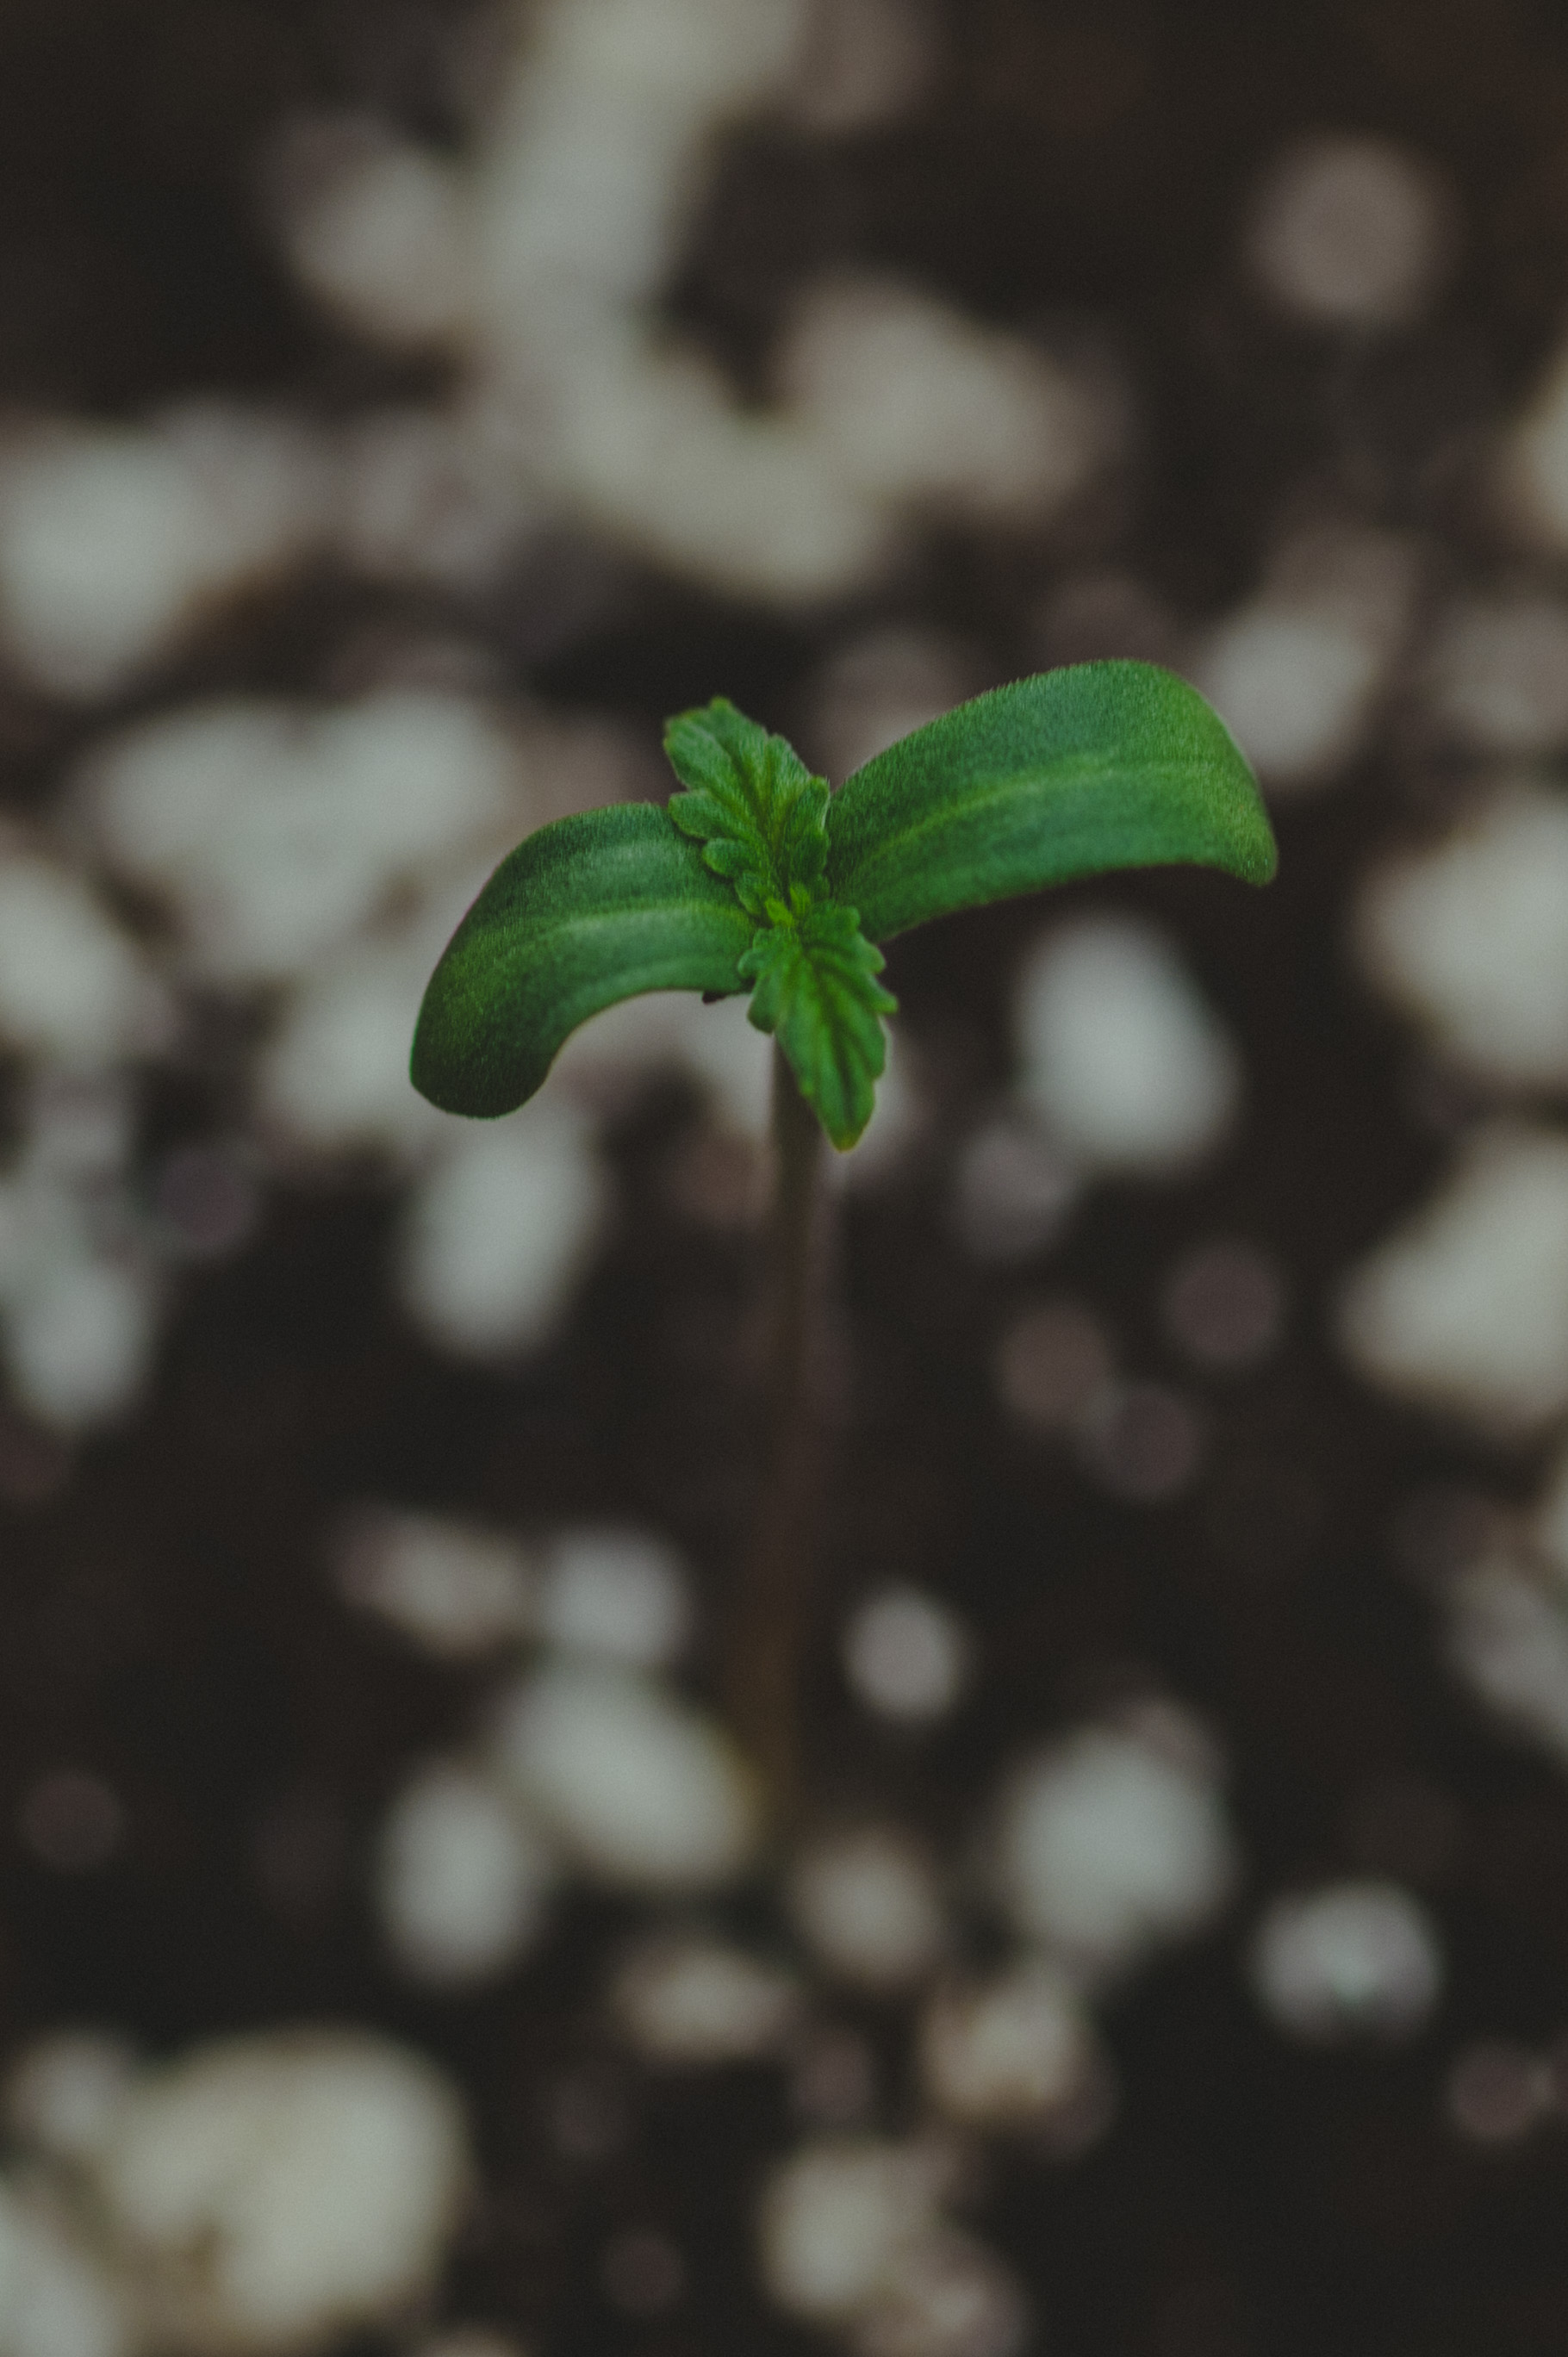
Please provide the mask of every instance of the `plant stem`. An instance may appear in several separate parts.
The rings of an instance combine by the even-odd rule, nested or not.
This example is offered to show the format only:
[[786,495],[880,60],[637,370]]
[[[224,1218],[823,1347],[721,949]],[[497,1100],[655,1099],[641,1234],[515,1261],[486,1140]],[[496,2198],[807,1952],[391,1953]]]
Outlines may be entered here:
[[775,1166],[767,1234],[763,1463],[748,1548],[743,1564],[725,1664],[725,1699],[736,1733],[760,1769],[777,1826],[787,1824],[798,1809],[800,1795],[800,1691],[801,1663],[810,1625],[818,1502],[820,1426],[811,1381],[817,1353],[822,1223],[818,1217],[822,1133],[778,1045],[773,1055],[772,1124]]

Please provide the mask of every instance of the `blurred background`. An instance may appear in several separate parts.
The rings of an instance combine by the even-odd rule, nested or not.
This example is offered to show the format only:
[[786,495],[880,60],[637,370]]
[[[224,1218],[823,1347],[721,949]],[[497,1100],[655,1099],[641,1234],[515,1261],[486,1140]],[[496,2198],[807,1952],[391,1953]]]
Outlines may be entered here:
[[[1184,0],[0,0],[0,2357],[850,2351],[852,2357],[1529,2357],[1568,2335],[1568,23],[1527,0],[1314,0],[1287,13]],[[791,1857],[765,1862],[756,1792],[714,1704],[714,1636],[757,1473],[748,1338],[765,1161],[768,1054],[738,1004],[646,998],[586,1026],[521,1114],[469,1127],[412,1093],[406,1047],[429,968],[495,859],[564,813],[664,793],[662,717],[725,693],[834,779],[962,696],[1048,665],[1114,654],[1167,662],[1211,696],[1262,775],[1283,851],[1266,894],[1196,872],[1117,878],[935,926],[892,947],[896,1049],[872,1130],[834,1168],[833,1450],[807,1724],[814,1806]]]

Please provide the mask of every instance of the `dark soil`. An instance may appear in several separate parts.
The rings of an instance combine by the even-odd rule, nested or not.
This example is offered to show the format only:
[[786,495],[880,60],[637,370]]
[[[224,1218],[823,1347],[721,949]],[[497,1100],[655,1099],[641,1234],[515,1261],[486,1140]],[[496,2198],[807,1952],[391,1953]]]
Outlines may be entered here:
[[[1424,1585],[1451,1493],[1524,1491],[1530,1474],[1360,1390],[1328,1345],[1325,1307],[1336,1274],[1423,1189],[1447,1145],[1402,1034],[1360,994],[1341,948],[1345,891],[1365,849],[1411,821],[1434,782],[1394,735],[1373,764],[1282,822],[1282,879],[1266,897],[1205,877],[1118,882],[1112,897],[1169,920],[1247,1052],[1250,1120],[1233,1152],[1194,1184],[1100,1189],[1058,1244],[1021,1267],[981,1272],[952,1241],[940,1151],[848,1214],[842,1252],[853,1370],[824,1576],[843,1591],[891,1571],[952,1598],[983,1641],[976,1700],[918,1748],[868,1729],[823,1657],[815,1673],[811,1735],[824,1793],[872,1792],[935,1827],[960,1827],[1015,1749],[1144,1674],[1197,1706],[1226,1741],[1252,1898],[1309,1877],[1386,1870],[1426,1893],[1443,1927],[1451,1982],[1434,2030],[1391,2056],[1307,2052],[1263,2025],[1237,1968],[1238,1922],[1142,1981],[1107,2018],[1125,2095],[1113,2132],[1074,2165],[998,2161],[983,2225],[1031,2283],[1056,2357],[1552,2357],[1568,2343],[1568,2129],[1495,2155],[1462,2143],[1441,2108],[1447,2060],[1479,2034],[1545,2044],[1568,2029],[1568,1793],[1550,1769],[1500,1743],[1442,1671]],[[615,1142],[634,1214],[550,1356],[506,1377],[454,1371],[401,1325],[384,1288],[386,1205],[370,1187],[274,1193],[245,1254],[189,1281],[146,1412],[65,1466],[16,1418],[0,1426],[0,1824],[45,1770],[87,1765],[124,1797],[128,1843],[97,1875],[56,1875],[0,1834],[0,2045],[65,2019],[111,2022],[161,2050],[235,2025],[347,2015],[413,2038],[449,2063],[472,2096],[489,2188],[452,2287],[460,2312],[517,2324],[540,2351],[728,2355],[802,2346],[751,2286],[749,2203],[759,2168],[795,2134],[775,2073],[647,2082],[609,2044],[594,2010],[599,1962],[625,1911],[581,1899],[540,1955],[492,1995],[446,2002],[410,1996],[380,1957],[363,1895],[367,1836],[411,1754],[460,1730],[477,1688],[356,1620],[331,1598],[322,1548],[344,1503],[370,1495],[519,1523],[626,1513],[671,1529],[718,1595],[739,1544],[750,1462],[734,1379],[749,1249],[679,1222],[657,1173],[693,1107],[671,1092]],[[1440,533],[1457,569],[1492,561],[1462,495],[1464,453],[1520,393],[1558,330],[1568,274],[1568,13],[1516,0],[1355,0],[1337,6],[952,0],[951,72],[914,119],[845,144],[759,134],[735,145],[671,300],[745,381],[794,285],[837,257],[896,264],[1002,323],[1111,339],[1152,426],[1113,554],[1193,617],[1239,594],[1305,478],[1380,519]],[[350,407],[395,379],[308,316],[266,249],[251,193],[254,144],[286,102],[374,102],[436,139],[456,135],[438,80],[455,8],[367,0],[12,0],[0,17],[0,402],[120,414],[205,389]],[[462,620],[535,694],[645,722],[718,690],[785,727],[821,655],[869,619],[955,625],[1000,679],[1037,660],[1027,622],[1072,551],[935,545],[896,599],[788,627],[605,562],[577,625],[533,585]],[[1458,284],[1429,327],[1351,358],[1265,320],[1237,283],[1235,235],[1251,183],[1288,134],[1326,125],[1394,132],[1448,167],[1469,236]],[[1211,1434],[1203,1479],[1174,1505],[1131,1506],[998,1418],[987,1361],[1011,1304],[1047,1288],[1087,1297],[1114,1324],[1130,1365],[1199,1391]],[[889,971],[955,1133],[1003,1065],[1006,979],[1038,909],[1013,907],[897,944]],[[1160,1331],[1159,1287],[1185,1248],[1238,1232],[1277,1254],[1294,1288],[1289,1341],[1260,1376],[1195,1383]],[[156,685],[321,685],[337,646],[397,600],[325,579]],[[607,2239],[652,2224],[684,2255],[686,2294],[654,2319],[627,2314],[598,2288]],[[0,690],[0,738],[16,802],[36,806],[81,725]],[[156,1111],[158,1142],[208,1134],[221,1082],[196,1082]],[[871,2029],[897,2117],[901,2032],[870,2014]]]

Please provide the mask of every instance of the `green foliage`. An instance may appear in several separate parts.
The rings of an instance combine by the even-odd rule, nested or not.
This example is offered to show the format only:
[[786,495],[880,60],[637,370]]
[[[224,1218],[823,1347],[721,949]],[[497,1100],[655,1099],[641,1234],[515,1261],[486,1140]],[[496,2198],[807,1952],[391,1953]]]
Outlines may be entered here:
[[783,915],[759,930],[739,969],[756,985],[747,1015],[758,1030],[774,1033],[804,1095],[832,1143],[841,1148],[854,1144],[871,1116],[875,1082],[885,1068],[886,1040],[880,1016],[896,1010],[897,1001],[875,978],[886,963],[879,951],[861,934],[854,909],[826,900],[792,916]]
[[819,888],[827,854],[828,781],[811,775],[788,741],[744,717],[726,699],[718,698],[703,709],[678,716],[666,725],[665,753],[686,790],[671,797],[668,814],[682,832],[702,843],[704,863],[731,883],[743,908],[760,921],[768,921],[772,909],[804,906]]
[[784,737],[770,735],[722,698],[669,722],[664,748],[686,791],[672,796],[668,814],[681,831],[702,843],[704,864],[727,881],[758,929],[737,970],[754,985],[748,1017],[758,1029],[774,1034],[804,1094],[835,1146],[853,1146],[869,1120],[886,1051],[880,1017],[897,1004],[875,980],[885,961],[860,931],[855,909],[829,897],[822,881],[828,853],[829,787],[811,774]]
[[832,1143],[852,1146],[868,1121],[886,1052],[882,1018],[897,1003],[876,980],[884,961],[875,944],[926,920],[1115,867],[1178,863],[1208,864],[1256,885],[1275,872],[1274,840],[1250,770],[1217,716],[1191,687],[1154,665],[1106,662],[1041,674],[980,696],[897,742],[831,792],[788,746],[720,699],[670,721],[664,744],[681,785],[667,811],[629,804],[557,822],[528,838],[498,869],[456,933],[428,987],[413,1049],[414,1085],[445,1110],[483,1117],[506,1113],[535,1091],[567,1033],[598,1009],[643,991],[679,987],[727,996],[752,986],[749,1019],[776,1039]]
[[704,866],[697,846],[674,830],[660,809],[650,804],[622,804],[554,822],[527,838],[500,864],[459,926],[427,988],[415,1033],[411,1070],[414,1086],[443,1110],[476,1117],[504,1115],[537,1091],[565,1037],[590,1016],[629,996],[671,987],[727,995],[744,987],[737,967],[757,930],[728,886]]
[[858,908],[866,934],[882,942],[922,921],[1088,875],[1133,866],[1182,864],[1212,865],[1254,885],[1271,880],[1278,860],[1273,833],[1250,770],[1219,719],[1196,691],[1166,671],[1138,662],[1103,662],[1046,673],[983,694],[904,737],[854,773],[829,806],[829,888]]

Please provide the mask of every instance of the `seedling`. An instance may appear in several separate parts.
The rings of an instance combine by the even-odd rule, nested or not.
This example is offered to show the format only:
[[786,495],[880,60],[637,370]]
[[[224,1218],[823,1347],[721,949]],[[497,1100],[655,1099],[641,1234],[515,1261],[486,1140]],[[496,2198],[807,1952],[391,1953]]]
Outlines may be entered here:
[[667,805],[621,804],[558,821],[532,834],[501,863],[456,931],[427,988],[413,1046],[413,1082],[439,1108],[477,1118],[502,1116],[533,1095],[569,1032],[596,1012],[641,992],[690,988],[710,999],[750,992],[749,1021],[773,1037],[776,1168],[772,1219],[768,1461],[731,1652],[730,1707],[782,1803],[793,1785],[795,1674],[810,1555],[808,1368],[814,1205],[822,1132],[840,1150],[853,1146],[869,1122],[886,1057],[885,1018],[897,1004],[882,984],[882,943],[921,922],[1085,876],[1133,866],[1200,863],[1262,885],[1275,872],[1276,845],[1251,773],[1218,717],[1192,688],[1155,665],[1110,661],[1042,673],[981,695],[902,738],[832,791],[789,746],[721,699],[669,721],[664,748],[681,787]]

